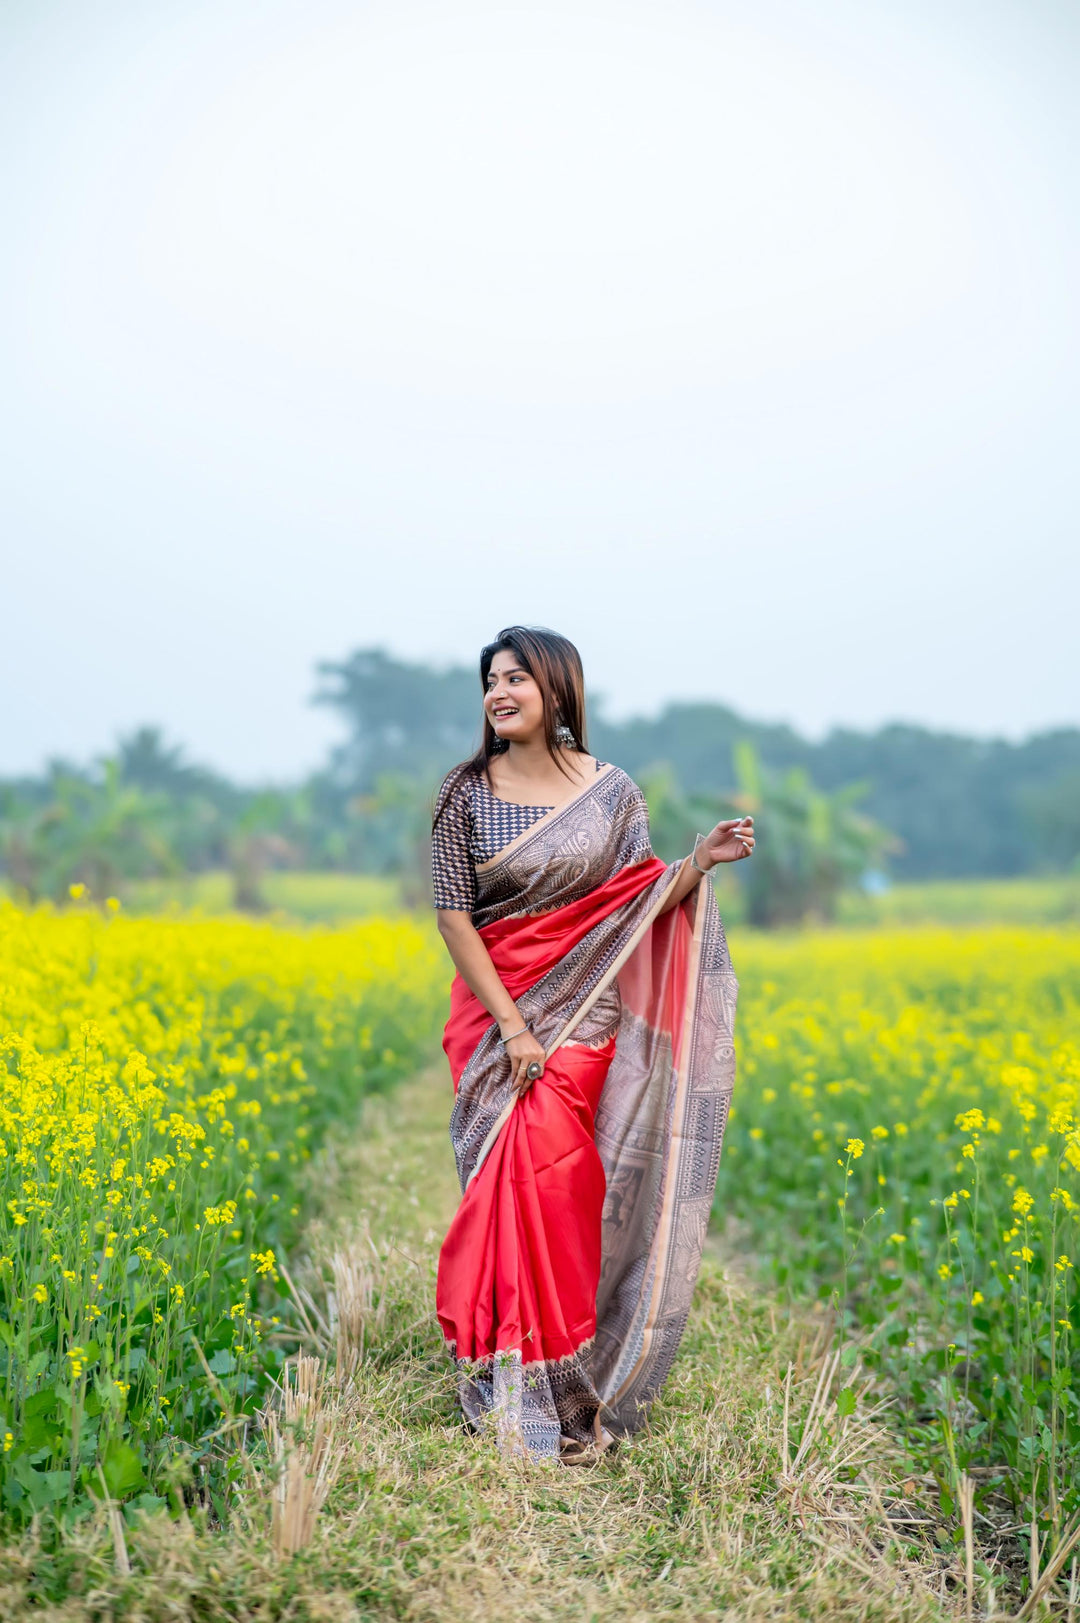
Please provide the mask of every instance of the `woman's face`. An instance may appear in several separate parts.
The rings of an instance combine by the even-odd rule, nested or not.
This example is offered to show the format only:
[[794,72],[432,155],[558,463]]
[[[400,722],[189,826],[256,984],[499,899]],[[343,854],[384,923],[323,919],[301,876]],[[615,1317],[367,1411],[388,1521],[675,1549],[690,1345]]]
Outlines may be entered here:
[[486,714],[497,736],[508,742],[526,742],[544,731],[544,711],[541,691],[535,680],[521,665],[518,656],[511,650],[503,650],[494,655],[488,676],[484,704]]

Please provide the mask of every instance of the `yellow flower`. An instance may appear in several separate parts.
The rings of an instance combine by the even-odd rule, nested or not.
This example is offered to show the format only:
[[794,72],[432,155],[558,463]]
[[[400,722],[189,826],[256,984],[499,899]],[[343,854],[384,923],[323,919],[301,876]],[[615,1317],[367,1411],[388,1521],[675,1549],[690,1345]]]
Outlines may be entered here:
[[32,1294],[35,1302],[44,1305],[48,1300],[48,1292],[46,1287],[42,1283],[38,1283],[35,1287]]
[[985,1299],[981,1291],[975,1290],[972,1294],[971,1301],[973,1306],[981,1305]]
[[879,1125],[875,1125],[871,1131],[873,1139],[882,1140],[888,1138],[889,1134],[889,1130],[885,1126]]
[[907,1238],[906,1234],[899,1232],[894,1232],[888,1237],[890,1243],[897,1244],[901,1244],[906,1243]]
[[865,1147],[863,1140],[856,1138],[849,1138],[845,1146],[846,1152],[853,1159],[857,1159],[861,1157],[864,1151]]

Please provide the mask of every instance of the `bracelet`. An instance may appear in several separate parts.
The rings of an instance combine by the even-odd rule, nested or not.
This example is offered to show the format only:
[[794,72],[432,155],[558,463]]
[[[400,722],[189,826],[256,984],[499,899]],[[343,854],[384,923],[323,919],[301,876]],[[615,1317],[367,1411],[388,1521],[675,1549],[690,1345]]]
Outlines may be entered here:
[[498,1040],[500,1044],[504,1046],[509,1041],[521,1035],[531,1032],[531,1026],[526,1023],[521,1029],[512,1033],[506,1037],[501,1036]]
[[706,837],[700,834],[696,835],[694,850],[690,857],[691,866],[697,871],[704,876],[708,875],[711,869],[702,869],[696,860],[696,855],[699,843],[703,841]]

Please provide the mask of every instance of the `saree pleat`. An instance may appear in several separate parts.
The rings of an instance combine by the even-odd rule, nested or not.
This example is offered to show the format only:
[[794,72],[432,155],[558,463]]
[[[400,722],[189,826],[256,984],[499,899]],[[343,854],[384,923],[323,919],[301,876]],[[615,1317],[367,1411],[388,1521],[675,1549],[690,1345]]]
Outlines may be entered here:
[[711,885],[702,884],[678,907],[659,912],[680,865],[665,865],[649,853],[641,794],[623,773],[610,771],[566,807],[535,824],[479,876],[478,927],[502,980],[548,1053],[544,1076],[518,1101],[511,1088],[510,1067],[490,1016],[457,979],[444,1041],[456,1087],[451,1132],[464,1196],[440,1256],[437,1307],[444,1334],[459,1364],[463,1410],[473,1425],[491,1422],[502,1441],[540,1455],[557,1453],[560,1441],[630,1434],[640,1425],[673,1360],[685,1325],[715,1184],[734,1071],[733,1028],[736,985]]

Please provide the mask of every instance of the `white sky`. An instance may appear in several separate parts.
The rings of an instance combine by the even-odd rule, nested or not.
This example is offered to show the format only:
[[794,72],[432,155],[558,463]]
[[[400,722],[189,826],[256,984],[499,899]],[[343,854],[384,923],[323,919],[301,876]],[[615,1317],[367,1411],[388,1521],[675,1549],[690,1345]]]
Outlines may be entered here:
[[620,715],[678,697],[715,699],[810,730],[904,718],[989,734],[1079,721],[1077,516],[1080,10],[1049,0],[570,0],[425,4],[417,0],[6,0],[0,15],[0,188],[6,243],[0,270],[1,772],[33,768],[54,752],[86,757],[141,721],[161,721],[193,754],[241,777],[285,776],[318,762],[337,727],[309,703],[315,662],[377,641],[404,655],[466,661],[506,621],[548,622],[580,642],[590,682]]

